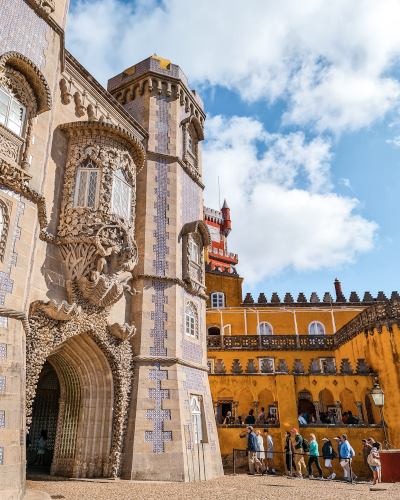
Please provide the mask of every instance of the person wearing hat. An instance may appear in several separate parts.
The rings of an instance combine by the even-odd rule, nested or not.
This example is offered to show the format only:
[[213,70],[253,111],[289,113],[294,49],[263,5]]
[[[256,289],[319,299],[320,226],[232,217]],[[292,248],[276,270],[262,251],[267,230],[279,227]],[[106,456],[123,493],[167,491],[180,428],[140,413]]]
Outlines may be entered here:
[[296,470],[298,475],[297,477],[301,479],[303,478],[302,471],[302,467],[307,474],[307,468],[303,456],[304,452],[303,443],[303,437],[301,436],[296,428],[292,428],[291,432],[295,437],[295,443],[294,448],[295,450],[294,461],[296,465]]
[[[342,444],[341,439],[339,436],[336,436],[334,439],[336,443],[338,452],[338,456],[340,457],[340,449]],[[348,474],[347,469],[343,469],[344,471],[344,479],[347,480],[348,476]]]
[[332,459],[334,459],[337,455],[333,448],[332,444],[328,438],[324,437],[322,440],[324,443],[322,448],[322,452],[323,458],[325,461],[325,466],[328,470],[330,474],[327,479],[333,479],[337,476],[336,475],[333,471],[332,466]]
[[233,423],[233,420],[231,411],[228,411],[223,423],[223,424],[228,425]]
[[267,470],[266,469],[262,462],[261,462],[257,456],[258,443],[257,442],[257,437],[254,432],[252,425],[247,427],[248,439],[247,443],[248,445],[248,455],[249,471],[248,475],[255,475],[255,463],[263,472]]

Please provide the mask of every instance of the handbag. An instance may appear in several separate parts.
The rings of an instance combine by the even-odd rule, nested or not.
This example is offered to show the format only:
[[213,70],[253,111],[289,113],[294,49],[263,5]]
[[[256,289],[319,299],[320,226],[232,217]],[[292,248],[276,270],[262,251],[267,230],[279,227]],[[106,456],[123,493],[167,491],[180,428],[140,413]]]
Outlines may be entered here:
[[372,466],[380,466],[381,464],[380,460],[373,457],[373,452],[371,451],[372,452],[368,455],[367,460],[368,464]]

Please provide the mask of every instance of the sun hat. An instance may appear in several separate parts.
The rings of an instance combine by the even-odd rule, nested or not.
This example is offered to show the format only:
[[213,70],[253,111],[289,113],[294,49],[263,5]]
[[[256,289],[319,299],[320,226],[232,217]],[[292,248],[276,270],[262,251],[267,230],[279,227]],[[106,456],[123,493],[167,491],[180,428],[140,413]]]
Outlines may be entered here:
[[329,439],[325,437],[321,440],[325,441],[329,441]]
[[299,431],[295,428],[294,428],[290,431],[293,433],[297,433]]
[[340,437],[336,437],[333,439],[337,440],[341,440],[341,438]]

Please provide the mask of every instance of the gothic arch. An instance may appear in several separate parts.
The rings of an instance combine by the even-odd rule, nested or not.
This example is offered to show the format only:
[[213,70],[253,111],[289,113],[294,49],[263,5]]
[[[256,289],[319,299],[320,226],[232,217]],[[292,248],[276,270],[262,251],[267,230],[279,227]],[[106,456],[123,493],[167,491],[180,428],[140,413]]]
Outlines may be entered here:
[[40,114],[51,109],[52,107],[52,101],[50,88],[45,78],[37,66],[29,59],[20,53],[11,51],[3,54],[0,58],[0,71],[4,71],[10,68],[18,72],[24,76],[35,94],[37,105],[37,114]]

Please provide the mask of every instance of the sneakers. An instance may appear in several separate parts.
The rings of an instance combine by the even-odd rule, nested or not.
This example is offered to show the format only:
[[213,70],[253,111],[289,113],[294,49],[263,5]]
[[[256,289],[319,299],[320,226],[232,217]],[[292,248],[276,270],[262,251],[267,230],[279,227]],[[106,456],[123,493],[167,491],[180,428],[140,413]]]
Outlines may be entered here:
[[263,470],[262,475],[264,475],[270,472],[266,469],[264,469],[264,472]]
[[309,475],[308,478],[309,479],[314,479],[314,476],[313,475]]
[[301,475],[299,476],[293,476],[297,479],[303,479],[303,476]]
[[333,480],[336,476],[336,473],[332,473],[330,477],[327,479],[329,479]]
[[323,480],[325,478],[321,477],[316,478],[319,480]]
[[248,472],[247,475],[255,475],[255,473]]

